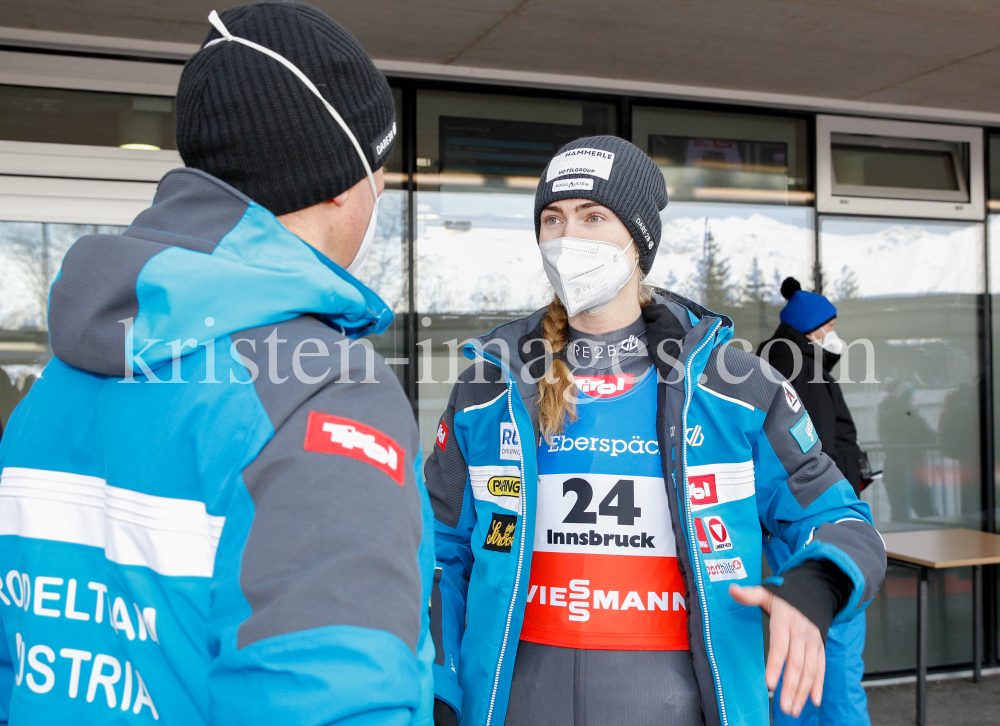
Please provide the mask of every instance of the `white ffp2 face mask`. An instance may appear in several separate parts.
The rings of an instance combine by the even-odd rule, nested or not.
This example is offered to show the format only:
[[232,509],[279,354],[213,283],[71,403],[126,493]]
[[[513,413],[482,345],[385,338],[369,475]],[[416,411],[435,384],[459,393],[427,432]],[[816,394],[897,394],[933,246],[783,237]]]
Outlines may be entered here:
[[571,317],[583,312],[596,313],[603,309],[618,293],[630,279],[639,264],[630,265],[626,252],[632,241],[624,249],[611,242],[564,237],[542,242],[539,246],[546,275]]
[[822,348],[827,351],[837,355],[841,354],[844,346],[843,341],[835,331],[831,330],[825,334],[823,338],[819,343]]
[[206,47],[222,42],[236,42],[261,52],[280,63],[295,75],[321,102],[350,140],[361,160],[367,175],[375,202],[371,214],[367,230],[357,253],[346,269],[349,274],[356,276],[362,267],[374,241],[377,219],[379,196],[373,173],[358,141],[341,116],[323,96],[312,82],[301,70],[285,57],[270,49],[243,38],[231,35],[216,11],[212,10],[207,19],[222,36],[208,43]]

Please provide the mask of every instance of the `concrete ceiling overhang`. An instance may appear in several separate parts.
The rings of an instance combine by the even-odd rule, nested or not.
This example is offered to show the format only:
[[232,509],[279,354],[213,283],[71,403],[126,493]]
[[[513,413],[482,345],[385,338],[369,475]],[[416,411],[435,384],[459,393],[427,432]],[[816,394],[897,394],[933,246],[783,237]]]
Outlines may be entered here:
[[[1000,114],[1000,96],[995,89],[1000,63],[1000,3],[986,0],[620,0],[315,0],[316,4],[352,31],[373,57],[393,61],[617,79],[766,93],[789,94],[870,103],[901,104]],[[0,26],[179,43],[200,43],[208,31],[207,12],[233,4],[197,0],[0,0]]]

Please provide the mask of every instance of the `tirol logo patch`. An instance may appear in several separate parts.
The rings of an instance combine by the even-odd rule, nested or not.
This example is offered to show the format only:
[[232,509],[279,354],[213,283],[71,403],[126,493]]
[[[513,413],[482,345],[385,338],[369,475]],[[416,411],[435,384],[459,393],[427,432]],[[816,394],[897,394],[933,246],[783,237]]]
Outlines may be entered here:
[[439,424],[435,439],[436,445],[443,451],[445,450],[449,433],[448,428],[443,419],[442,419]]
[[790,433],[799,445],[802,452],[805,453],[815,446],[819,439],[813,423],[807,412],[802,417],[795,425],[790,428]]
[[747,573],[740,557],[729,559],[705,560],[704,562],[710,581],[718,581],[746,579]]
[[691,505],[705,505],[718,503],[718,496],[716,482],[716,478],[714,474],[707,474],[709,475],[689,476],[689,488]]
[[507,423],[505,422],[500,424],[500,460],[515,460],[520,461],[521,457],[521,444],[516,427],[513,423]]
[[787,404],[791,408],[793,412],[798,412],[801,407],[801,402],[796,392],[791,384],[787,381],[783,381],[782,384]]
[[487,483],[487,489],[489,493],[495,496],[520,497],[521,481],[519,477],[507,476],[492,476]]
[[594,148],[575,148],[556,155],[549,164],[546,177],[546,182],[550,182],[557,178],[569,175],[584,174],[608,180],[614,163],[615,153]]
[[381,133],[371,145],[374,158],[376,162],[390,149],[397,132],[397,128],[395,118],[389,126]]
[[359,422],[310,410],[303,450],[347,456],[369,464],[380,470],[401,486],[405,485],[404,470],[405,451],[391,438],[382,432]]
[[574,190],[592,190],[594,183],[593,179],[585,178],[575,178],[573,179],[557,180],[552,183],[551,191],[554,193],[556,192]]
[[517,515],[494,513],[483,545],[483,549],[501,552],[510,553],[513,543],[517,519]]
[[637,212],[632,219],[633,222],[640,232],[647,247],[647,249],[652,249],[654,245],[654,242],[647,225]]

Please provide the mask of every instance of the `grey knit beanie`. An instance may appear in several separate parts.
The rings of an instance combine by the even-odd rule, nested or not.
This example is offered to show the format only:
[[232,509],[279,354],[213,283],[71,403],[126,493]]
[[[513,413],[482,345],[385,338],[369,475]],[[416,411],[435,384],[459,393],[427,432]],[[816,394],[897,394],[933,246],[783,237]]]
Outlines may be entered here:
[[664,177],[652,159],[633,144],[619,137],[606,135],[582,138],[566,144],[548,164],[536,190],[534,215],[536,239],[540,233],[540,214],[548,204],[565,199],[587,199],[601,204],[611,210],[628,229],[636,245],[641,270],[647,274],[652,266],[661,236],[660,212],[666,207],[668,200]]

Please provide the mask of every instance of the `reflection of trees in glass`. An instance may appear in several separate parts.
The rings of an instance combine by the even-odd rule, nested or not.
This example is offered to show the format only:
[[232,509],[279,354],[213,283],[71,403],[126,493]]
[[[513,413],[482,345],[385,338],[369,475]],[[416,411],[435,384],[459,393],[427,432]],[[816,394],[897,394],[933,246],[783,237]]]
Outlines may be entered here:
[[375,241],[363,266],[358,275],[359,279],[379,295],[391,309],[398,312],[406,308],[403,255],[403,241],[406,230],[406,218],[403,194],[387,190],[380,199]]
[[841,300],[855,299],[859,296],[860,288],[856,275],[847,265],[844,265],[841,271],[841,276],[835,284],[835,289],[836,299]]
[[124,227],[45,223],[0,222],[0,310],[4,311],[0,319],[0,329],[45,329],[49,293],[67,251],[80,237],[92,234],[120,234]]
[[772,296],[764,279],[764,275],[760,268],[758,259],[756,255],[752,260],[751,266],[746,279],[739,293],[738,301],[741,306],[756,307],[758,312],[758,324],[761,329],[765,328],[767,307]]
[[706,217],[702,260],[698,264],[698,280],[702,294],[703,304],[710,309],[717,310],[731,303],[733,297],[731,284],[729,280],[730,274],[728,259],[722,256],[720,247],[711,232],[708,219]]
[[11,271],[18,276],[26,294],[26,299],[22,299],[19,306],[15,301],[14,311],[8,313],[0,323],[6,328],[44,329],[48,294],[51,279],[48,249],[48,225],[33,223],[9,223],[4,225],[3,241],[8,258],[12,264]]

